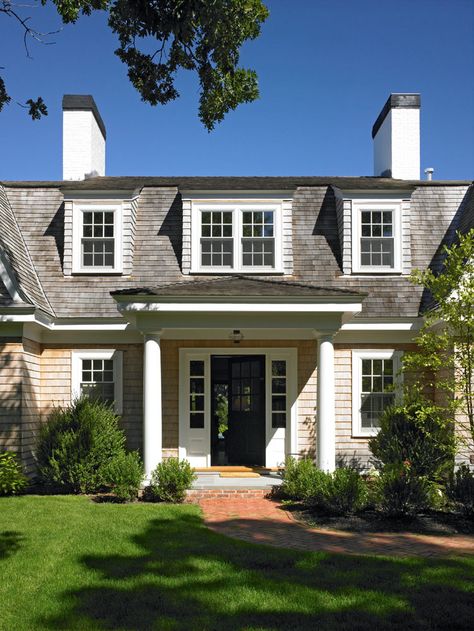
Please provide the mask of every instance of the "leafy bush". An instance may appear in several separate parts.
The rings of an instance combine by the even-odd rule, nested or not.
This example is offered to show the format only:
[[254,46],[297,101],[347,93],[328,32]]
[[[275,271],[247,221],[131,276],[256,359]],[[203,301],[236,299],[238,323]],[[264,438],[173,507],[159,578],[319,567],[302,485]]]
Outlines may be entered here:
[[20,493],[24,490],[27,485],[27,479],[23,474],[21,465],[17,458],[16,454],[12,452],[0,452],[0,496],[5,495],[12,495]]
[[137,498],[143,478],[143,465],[138,452],[131,452],[127,453],[123,452],[110,461],[106,467],[104,473],[104,477],[108,485],[117,499],[123,502],[128,501],[132,501]]
[[146,498],[151,501],[159,501],[175,503],[179,503],[184,501],[186,494],[186,490],[190,488],[193,482],[196,478],[194,471],[187,460],[179,460],[176,458],[170,458],[157,465],[156,469],[152,472],[150,485],[146,490]]
[[343,515],[353,513],[362,509],[366,506],[368,495],[368,490],[367,485],[359,473],[359,472],[352,468],[340,468],[335,470],[332,474],[327,474],[327,480],[326,487],[319,501],[322,508],[331,513],[339,515]]
[[285,467],[282,475],[283,481],[279,491],[287,498],[297,501],[305,501],[316,494],[316,490],[324,483],[324,477],[326,474],[317,468],[311,459],[305,458],[298,460],[292,457],[288,457],[285,461]]
[[380,510],[391,516],[399,516],[410,515],[431,508],[436,504],[437,486],[425,476],[415,475],[410,469],[410,464],[406,463],[385,466],[380,476],[376,481],[375,489],[377,506]]
[[346,467],[337,469],[334,473],[328,473],[321,470],[309,459],[296,460],[292,458],[288,458],[285,463],[281,492],[288,498],[300,501],[309,506],[334,514],[346,514],[361,510],[366,504],[368,492],[366,483],[355,469]]
[[452,466],[456,447],[456,443],[452,423],[445,418],[442,409],[430,402],[418,398],[387,409],[381,419],[380,432],[369,441],[369,446],[374,456],[384,465],[388,465],[399,469],[404,462],[409,462],[411,469],[411,475],[426,477],[430,480],[437,481],[441,479]]
[[474,475],[467,465],[461,465],[452,475],[446,487],[447,495],[465,514],[474,516]]
[[67,492],[80,493],[92,493],[100,491],[107,487],[106,471],[110,462],[125,453],[125,436],[118,426],[118,418],[111,407],[103,403],[81,396],[70,407],[54,409],[44,426],[41,428],[37,450],[37,457],[40,480],[46,484]]

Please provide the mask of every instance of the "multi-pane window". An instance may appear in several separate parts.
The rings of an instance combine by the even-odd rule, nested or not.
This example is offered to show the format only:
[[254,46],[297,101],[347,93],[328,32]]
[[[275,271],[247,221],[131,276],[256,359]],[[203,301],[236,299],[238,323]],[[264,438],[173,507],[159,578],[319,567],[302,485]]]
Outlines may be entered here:
[[282,264],[282,253],[277,250],[281,248],[280,221],[276,206],[247,204],[239,206],[224,203],[222,206],[212,206],[195,207],[193,218],[192,256],[194,271],[225,271],[244,272],[264,270],[279,271]]
[[271,399],[272,403],[271,407],[272,423],[272,428],[286,428],[287,404],[287,379],[286,360],[273,360],[271,364]]
[[205,364],[203,360],[191,360],[189,364],[190,369],[189,386],[190,384],[189,415],[190,413],[189,424],[190,428],[195,429],[202,429],[205,425]]
[[352,350],[353,360],[352,364],[353,370],[352,394],[353,398],[353,435],[368,436],[375,434],[378,430],[383,412],[394,403],[400,383],[400,352],[391,350],[376,350],[372,351],[360,350]]
[[122,375],[123,353],[114,349],[105,349],[101,350],[88,350],[72,351],[71,356],[71,397],[74,399],[82,395],[87,395],[93,399],[113,404],[115,410],[118,414],[122,414]]
[[94,210],[82,212],[81,262],[83,267],[89,267],[114,268],[115,260],[114,211]]
[[394,268],[394,236],[393,211],[389,210],[361,210],[361,218],[360,259],[361,267],[381,267]]
[[244,211],[242,214],[242,266],[247,267],[274,267],[275,244],[274,239],[274,211],[254,211]]
[[362,359],[361,390],[361,428],[364,430],[378,428],[380,423],[380,418],[384,410],[393,403],[394,399],[393,383],[394,375],[394,364],[393,359]]
[[233,223],[232,212],[222,211],[207,211],[202,213],[201,220],[201,265],[204,267],[212,266],[221,267],[233,267]]
[[82,361],[81,370],[80,393],[85,394],[94,399],[110,404],[114,402],[115,394],[114,365],[113,359],[89,359],[84,358]]

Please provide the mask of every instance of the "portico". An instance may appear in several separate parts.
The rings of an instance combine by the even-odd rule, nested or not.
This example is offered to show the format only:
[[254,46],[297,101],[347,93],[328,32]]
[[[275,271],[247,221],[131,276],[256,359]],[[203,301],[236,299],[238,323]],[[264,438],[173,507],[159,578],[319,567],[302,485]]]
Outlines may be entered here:
[[[163,418],[171,413],[166,408],[170,395],[162,390],[164,382],[178,391],[178,453],[180,458],[187,458],[195,466],[210,466],[212,462],[211,443],[213,420],[211,365],[214,357],[227,357],[233,366],[239,358],[261,357],[262,372],[254,380],[239,373],[239,382],[230,378],[228,405],[230,424],[224,434],[229,443],[231,434],[250,426],[243,418],[259,405],[259,413],[254,414],[255,423],[261,423],[264,443],[264,466],[276,466],[282,463],[286,455],[300,455],[303,451],[300,407],[313,411],[305,416],[316,436],[316,455],[319,466],[327,471],[335,468],[335,431],[334,336],[344,323],[361,310],[363,295],[285,282],[257,280],[251,278],[235,277],[178,284],[173,286],[112,292],[120,313],[144,336],[143,427],[145,471],[148,477],[163,456]],[[308,361],[301,356],[317,342],[317,391],[304,390]],[[165,363],[163,349],[172,344],[176,351]],[[263,386],[257,398],[252,385],[258,378]],[[162,378],[171,370],[177,379]]]

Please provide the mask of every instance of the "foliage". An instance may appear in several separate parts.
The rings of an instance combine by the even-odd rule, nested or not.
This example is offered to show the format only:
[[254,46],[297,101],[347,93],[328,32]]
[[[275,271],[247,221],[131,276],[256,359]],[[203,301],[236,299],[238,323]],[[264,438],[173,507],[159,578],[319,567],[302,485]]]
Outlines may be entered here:
[[443,248],[444,261],[441,273],[437,274],[431,270],[415,271],[412,276],[412,281],[423,286],[432,299],[433,309],[425,313],[425,323],[416,339],[419,351],[406,354],[403,367],[410,376],[417,375],[419,381],[411,386],[417,386],[420,392],[426,387],[439,390],[451,412],[459,411],[467,416],[467,428],[474,441],[474,228],[465,234],[457,233],[457,242],[450,246]]
[[452,422],[446,419],[446,415],[443,410],[431,402],[417,396],[415,398],[407,399],[398,404],[386,409],[381,418],[379,433],[369,440],[369,446],[373,454],[382,465],[399,467],[404,463],[409,463],[412,474],[416,476],[425,476],[431,480],[439,480],[445,472],[452,467],[456,446]]
[[297,460],[292,457],[287,457],[285,461],[284,469],[282,473],[283,480],[279,491],[286,497],[293,500],[305,502],[308,498],[314,496],[317,488],[321,485],[326,474],[315,466],[312,460],[308,458],[304,458]]
[[461,465],[452,475],[446,487],[447,495],[465,514],[474,516],[474,474],[467,465]]
[[27,479],[23,473],[21,465],[15,453],[11,452],[0,452],[0,496],[9,495],[14,495],[22,492],[27,485]]
[[375,481],[375,488],[377,507],[384,512],[393,517],[413,514],[433,507],[436,503],[437,486],[425,476],[415,476],[408,463],[398,463],[385,466],[380,476]]
[[[63,23],[74,23],[81,15],[88,15],[97,10],[108,10],[110,30],[118,36],[119,46],[115,53],[128,68],[128,77],[144,101],[152,105],[165,104],[179,97],[175,82],[179,69],[197,72],[200,88],[199,118],[209,131],[239,104],[256,100],[259,96],[257,76],[254,70],[239,67],[240,49],[244,42],[258,38],[261,25],[268,17],[268,10],[261,0],[156,0],[152,2],[145,0],[53,0]],[[53,33],[40,33],[6,0],[0,0],[0,12],[13,19],[23,31],[26,46],[29,38],[45,43]],[[34,118],[47,113],[40,97],[37,102],[30,99],[30,115]],[[0,76],[0,109],[11,100]],[[43,6],[48,0],[41,0]]]
[[82,397],[73,402],[70,407],[54,409],[44,426],[41,428],[37,450],[37,458],[41,482],[67,492],[80,493],[92,493],[100,491],[107,486],[106,470],[110,462],[125,453],[125,437],[123,431],[119,429],[117,416],[111,407],[101,402]]
[[186,490],[190,488],[193,482],[196,478],[194,471],[187,460],[178,460],[178,458],[170,458],[157,465],[156,469],[152,472],[150,485],[146,490],[146,499],[153,501],[160,501],[174,503],[178,503],[183,502],[186,496]]
[[333,473],[325,472],[317,468],[315,464],[309,459],[296,460],[290,457],[286,459],[281,492],[288,498],[302,502],[307,505],[334,514],[340,515],[355,512],[362,509],[366,505],[368,493],[366,483],[355,469],[348,467],[337,468]]
[[223,434],[228,428],[228,397],[222,393],[218,393],[216,397],[216,406],[215,413],[218,418],[218,433]]
[[143,465],[138,452],[130,452],[128,453],[122,452],[110,461],[106,467],[104,473],[104,477],[108,486],[119,501],[132,501],[137,498],[143,478]]

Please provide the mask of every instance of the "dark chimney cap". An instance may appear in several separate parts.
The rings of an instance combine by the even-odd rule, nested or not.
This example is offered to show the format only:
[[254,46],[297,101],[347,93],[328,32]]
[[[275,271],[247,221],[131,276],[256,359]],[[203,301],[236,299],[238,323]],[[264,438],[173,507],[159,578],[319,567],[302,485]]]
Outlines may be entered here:
[[62,103],[62,107],[63,111],[68,110],[73,110],[92,111],[98,125],[103,135],[104,139],[106,139],[106,129],[96,104],[92,95],[71,95],[67,94],[63,96]]
[[416,93],[400,94],[391,94],[387,100],[373,126],[372,131],[372,138],[374,138],[384,121],[387,115],[391,109],[401,108],[410,109],[420,109],[421,100],[420,95]]

